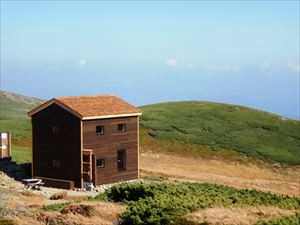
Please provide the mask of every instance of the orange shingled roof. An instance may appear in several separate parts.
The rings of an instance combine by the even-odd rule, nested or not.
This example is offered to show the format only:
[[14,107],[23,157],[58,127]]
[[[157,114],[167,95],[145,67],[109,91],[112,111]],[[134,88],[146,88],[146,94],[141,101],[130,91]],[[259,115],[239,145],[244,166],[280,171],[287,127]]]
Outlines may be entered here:
[[78,113],[84,117],[99,116],[126,114],[141,113],[142,111],[114,95],[99,95],[95,96],[82,96],[64,97],[54,98]]
[[119,117],[135,115],[141,115],[142,110],[133,106],[121,99],[116,96],[112,95],[99,95],[95,96],[82,96],[64,97],[54,98],[48,101],[27,113],[31,116],[52,104],[58,104],[58,105],[82,119],[93,119],[103,117],[101,118]]

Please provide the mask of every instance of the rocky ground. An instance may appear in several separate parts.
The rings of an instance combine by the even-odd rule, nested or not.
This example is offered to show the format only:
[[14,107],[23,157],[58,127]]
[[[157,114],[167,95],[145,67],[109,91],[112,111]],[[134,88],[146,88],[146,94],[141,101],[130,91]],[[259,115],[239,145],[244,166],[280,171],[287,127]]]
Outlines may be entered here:
[[[66,225],[77,224],[119,224],[120,220],[118,214],[124,211],[126,206],[110,203],[91,201],[87,198],[94,196],[112,185],[106,185],[98,187],[91,192],[80,190],[71,190],[66,192],[61,199],[51,200],[51,196],[55,194],[61,195],[66,190],[44,187],[40,190],[26,190],[20,179],[29,178],[30,168],[29,164],[23,164],[19,165],[12,162],[0,162],[0,225],[5,224],[35,225],[36,224],[62,224]],[[225,162],[220,160],[195,158],[162,153],[154,153],[150,151],[145,151],[141,153],[140,164],[142,178],[153,178],[153,177],[171,182],[175,181],[184,182],[205,182],[223,184],[239,188],[250,188],[282,194],[286,194],[299,196],[299,167],[286,167],[278,165],[258,165],[249,163],[231,162]],[[190,221],[208,224],[252,224],[262,218],[276,218],[281,216],[295,214],[290,210],[284,210],[274,207],[248,208],[216,208],[200,210],[187,215],[187,219]],[[50,210],[43,210],[44,206],[56,204],[59,203],[69,203],[57,211]]]
[[[5,224],[18,224],[22,225],[49,224],[55,225],[62,224],[67,225],[76,224],[80,225],[91,224],[119,224],[120,220],[118,216],[119,213],[125,210],[125,207],[117,204],[98,202],[88,200],[88,197],[92,197],[105,190],[109,185],[98,187],[94,191],[90,192],[82,190],[63,190],[54,188],[42,187],[41,190],[31,190],[26,189],[20,180],[23,178],[28,178],[27,166],[17,164],[8,162],[0,162],[0,225]],[[62,210],[54,211],[43,210],[43,206],[51,205],[61,203],[68,203]],[[51,196],[55,194],[61,195],[61,193],[65,193],[62,199],[51,200]]]

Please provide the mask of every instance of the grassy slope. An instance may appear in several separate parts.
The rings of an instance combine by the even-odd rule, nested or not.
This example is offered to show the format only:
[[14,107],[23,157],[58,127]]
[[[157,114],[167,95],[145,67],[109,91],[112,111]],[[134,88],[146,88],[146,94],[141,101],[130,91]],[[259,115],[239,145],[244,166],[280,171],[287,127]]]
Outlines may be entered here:
[[0,120],[6,119],[10,119],[22,117],[27,117],[26,113],[40,104],[45,101],[43,100],[29,97],[12,93],[4,91],[0,91],[0,101],[1,105],[0,112]]
[[30,146],[31,144],[31,128],[30,119],[28,118],[17,118],[13,119],[5,120],[0,120],[0,130],[3,130],[11,132],[12,136],[12,143],[19,146]]
[[[277,116],[272,114],[240,106],[222,104],[218,103],[200,102],[176,102],[151,105],[142,107],[144,111],[141,121],[141,125],[145,128],[141,130],[141,146],[150,146],[155,145],[158,150],[162,147],[159,145],[168,146],[178,152],[184,149],[184,153],[193,152],[198,152],[205,155],[210,154],[211,149],[216,150],[216,154],[230,157],[234,155],[234,152],[269,160],[291,164],[299,164],[300,154],[300,122],[292,120],[284,120]],[[27,111],[43,101],[36,99],[1,91],[0,130],[7,130],[12,132],[12,143],[17,153],[21,149],[25,150],[29,153],[28,149],[31,145],[31,130],[30,121],[26,114]],[[147,138],[148,134],[156,138]]]
[[263,159],[291,164],[299,164],[300,156],[300,121],[287,120],[275,115],[269,113],[240,106],[217,103],[189,101],[191,102],[177,102],[156,104],[142,107],[144,112],[141,118],[141,125],[147,129],[149,134],[158,139],[189,144],[205,145],[209,145],[215,150],[234,150],[250,156],[258,157]]
[[7,131],[11,132],[12,136],[12,156],[15,161],[21,163],[31,162],[31,127],[30,120],[27,116],[26,113],[37,106],[43,102],[43,100],[38,99],[3,91],[0,91],[0,131]]

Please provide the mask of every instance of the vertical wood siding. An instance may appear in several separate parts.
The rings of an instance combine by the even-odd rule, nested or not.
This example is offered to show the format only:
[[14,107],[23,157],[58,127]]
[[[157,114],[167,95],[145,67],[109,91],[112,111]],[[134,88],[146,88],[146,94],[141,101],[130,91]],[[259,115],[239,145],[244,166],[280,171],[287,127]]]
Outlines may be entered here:
[[[80,123],[80,119],[55,104],[53,104],[48,107],[33,115],[32,118],[33,152],[33,169],[32,167],[33,176],[47,177],[51,178],[69,180],[73,180],[76,188],[81,186],[81,154]],[[59,126],[59,134],[57,135],[52,134],[52,126]],[[60,164],[59,168],[53,167],[53,160],[59,160]]]
[[[119,182],[117,181],[136,179],[138,178],[138,117],[127,117],[123,118],[117,118],[107,119],[91,120],[83,121],[83,149],[90,149],[94,150],[95,155],[96,159],[105,158],[105,168],[97,168],[97,185],[108,183]],[[121,149],[126,149],[127,153],[126,159],[127,163],[127,169],[123,170],[118,170],[117,165],[117,152]],[[104,124],[104,135],[96,135],[96,126]],[[117,127],[121,123],[126,123],[126,132],[118,132]]]

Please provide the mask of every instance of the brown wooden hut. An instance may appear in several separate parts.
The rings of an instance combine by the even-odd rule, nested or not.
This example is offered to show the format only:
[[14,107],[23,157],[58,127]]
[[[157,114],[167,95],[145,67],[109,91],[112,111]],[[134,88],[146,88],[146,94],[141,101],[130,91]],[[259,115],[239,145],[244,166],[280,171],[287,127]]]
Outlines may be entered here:
[[101,95],[97,96],[86,96],[54,98],[34,109],[27,114],[31,117],[32,125],[32,177],[38,177],[43,179],[47,186],[66,188],[71,188],[74,186],[80,188],[84,187],[85,182],[90,182],[96,185],[111,183],[126,180],[137,179],[139,175],[139,162],[138,158],[139,150],[139,117],[141,114],[141,110],[129,104],[116,96],[110,95]]

